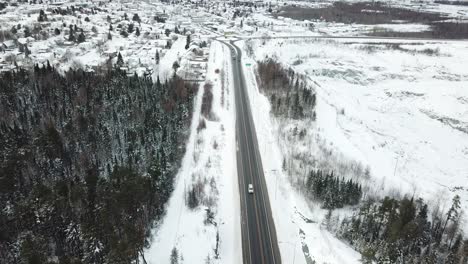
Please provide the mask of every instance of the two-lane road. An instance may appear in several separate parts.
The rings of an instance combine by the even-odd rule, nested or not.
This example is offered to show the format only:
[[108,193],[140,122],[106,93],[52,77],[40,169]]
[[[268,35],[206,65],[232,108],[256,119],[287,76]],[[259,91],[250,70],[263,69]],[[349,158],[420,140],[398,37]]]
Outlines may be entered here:
[[[276,236],[276,232],[273,220],[259,149],[244,78],[241,62],[241,50],[233,44],[221,41],[230,48],[235,92],[236,122],[237,163],[241,203],[241,217],[243,260],[244,264],[281,264],[281,259]],[[253,184],[254,193],[248,193],[248,184]]]

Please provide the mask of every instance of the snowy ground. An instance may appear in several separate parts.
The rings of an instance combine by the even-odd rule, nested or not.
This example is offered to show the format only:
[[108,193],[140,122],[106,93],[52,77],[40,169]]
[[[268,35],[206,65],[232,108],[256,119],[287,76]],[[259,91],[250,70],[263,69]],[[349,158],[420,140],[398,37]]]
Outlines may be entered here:
[[374,25],[352,24],[336,23],[320,22],[316,22],[314,30],[326,35],[337,36],[361,36],[378,32],[390,31],[391,32],[417,32],[430,31],[431,27],[429,25],[421,24],[399,23],[401,24],[380,24]]
[[[152,264],[169,263],[171,251],[174,247],[178,250],[182,263],[204,263],[208,257],[214,263],[240,263],[242,258],[241,243],[239,198],[234,145],[234,119],[233,98],[228,49],[218,42],[212,42],[208,66],[207,82],[213,83],[213,117],[209,120],[205,119],[200,112],[203,89],[199,90],[196,100],[195,110],[192,121],[191,132],[182,166],[176,178],[175,189],[168,204],[167,213],[159,227],[154,232],[154,239],[150,247],[145,254],[146,261]],[[190,187],[199,183],[203,184],[206,199],[193,211],[186,206],[186,192]],[[205,224],[207,207],[215,213],[214,220],[216,224]],[[220,244],[220,259],[214,259],[214,250],[216,246],[216,234],[219,230]],[[201,119],[206,120],[206,128],[196,131]],[[215,73],[218,68],[220,73]]]
[[247,32],[251,27],[244,26],[243,28],[239,28],[240,33],[245,37],[255,36],[257,37],[268,36],[272,37],[287,36],[322,36],[326,35],[333,36],[366,36],[374,33],[387,31],[390,32],[419,32],[430,31],[431,27],[425,24],[409,23],[402,21],[400,23],[388,24],[378,24],[374,25],[362,24],[349,24],[333,22],[319,21],[300,21],[282,17],[281,16],[276,19],[267,14],[261,13],[253,14],[251,18],[247,19],[247,24],[255,25],[255,30],[252,32]]
[[[267,57],[273,57],[298,72],[307,75],[317,94],[317,120],[315,124],[301,124],[310,130],[311,140],[307,143],[319,145],[331,151],[337,162],[343,161],[369,166],[372,177],[366,182],[371,195],[401,195],[408,194],[422,197],[432,205],[438,202],[449,202],[456,193],[462,197],[462,207],[466,213],[468,206],[468,100],[466,89],[468,82],[468,74],[462,66],[468,64],[468,42],[436,42],[392,41],[388,43],[365,40],[343,40],[339,41],[321,40],[277,40],[265,41],[254,41],[255,60]],[[320,224],[325,212],[314,205],[306,204],[302,194],[291,188],[289,176],[283,175],[281,166],[284,155],[291,155],[297,149],[304,149],[303,142],[286,142],[284,135],[290,127],[282,121],[269,116],[269,101],[258,92],[254,78],[254,60],[246,59],[243,63],[250,62],[253,66],[244,66],[250,84],[249,94],[253,109],[263,109],[254,113],[254,117],[265,169],[279,241],[283,260],[290,260],[296,253],[296,264],[301,251],[298,241],[305,243],[314,259],[320,263],[352,263],[358,261],[360,255],[330,235]],[[316,147],[308,145],[305,149],[314,155]],[[295,182],[301,179],[303,175],[296,175]],[[346,214],[345,210],[337,214]],[[291,244],[296,246],[293,252]]]
[[[322,224],[326,213],[317,205],[309,203],[291,183],[300,181],[303,177],[297,174],[293,179],[281,170],[283,157],[299,153],[320,156],[324,150],[333,154],[325,160],[316,157],[322,165],[355,164],[370,168],[371,178],[365,183],[371,194],[380,195],[416,194],[432,204],[438,201],[447,202],[456,194],[461,195],[464,212],[468,211],[468,78],[468,44],[464,42],[451,42],[380,40],[347,39],[343,40],[255,40],[255,60],[244,58],[244,68],[259,142],[283,263],[358,263],[361,256],[331,234]],[[407,32],[428,30],[428,26],[420,24],[389,24],[373,25],[345,24],[314,21],[314,28],[310,23],[281,18],[275,19],[259,10],[247,18],[232,19],[233,9],[223,14],[226,20],[189,6],[172,6],[159,3],[136,2],[124,4],[108,3],[97,14],[60,15],[52,14],[45,4],[15,7],[0,16],[2,30],[21,23],[17,38],[27,42],[32,55],[28,58],[16,50],[0,54],[0,64],[15,65],[5,57],[14,52],[19,66],[33,62],[43,63],[49,60],[51,64],[63,70],[79,67],[90,69],[121,53],[127,70],[141,74],[147,73],[164,80],[173,73],[172,63],[179,62],[182,71],[191,71],[190,50],[185,49],[186,37],[180,34],[167,36],[163,33],[166,28],[173,30],[176,23],[189,22],[194,38],[206,38],[219,32],[237,36],[335,35],[346,36],[363,35],[374,30],[389,30]],[[242,259],[239,200],[234,143],[234,126],[235,116],[228,49],[217,42],[212,42],[205,81],[213,83],[213,118],[206,120],[206,129],[196,130],[203,117],[200,112],[203,89],[198,92],[187,149],[164,220],[154,232],[153,241],[145,256],[149,264],[168,263],[172,249],[176,247],[183,263],[204,263],[208,256],[215,263],[240,263]],[[254,76],[255,61],[267,56],[277,58],[280,62],[307,76],[317,93],[317,122],[290,123],[270,117],[268,100],[258,92]],[[427,4],[399,3],[395,4],[423,10],[443,12],[455,18],[467,19],[468,7]],[[202,183],[206,200],[193,211],[186,206],[186,194],[189,187]],[[120,35],[118,24],[126,28],[135,12],[142,18],[141,24],[134,22],[141,32],[141,36],[131,33],[127,38]],[[87,40],[83,43],[67,43],[69,24],[83,28]],[[308,128],[310,136],[306,142],[286,140],[288,132],[296,126]],[[24,25],[32,29],[40,24],[43,30],[33,34],[34,39],[23,39]],[[211,28],[224,29],[216,31],[199,28],[192,20],[183,21],[184,17],[209,23]],[[156,23],[153,17],[157,12],[169,15],[168,23]],[[220,237],[220,259],[213,259],[217,231]],[[45,9],[50,21],[37,23],[39,9]],[[215,213],[214,223],[205,224],[207,207]],[[334,211],[335,218],[351,212],[350,208]],[[111,32],[112,40],[108,40],[109,25],[108,14],[114,28]],[[156,49],[161,55],[160,65],[155,64]],[[61,30],[60,36],[53,33],[54,27]],[[167,40],[172,40],[172,48],[166,48]],[[124,12],[128,14],[129,20],[123,19]],[[226,7],[222,2],[217,10]]]
[[312,261],[319,263],[359,263],[360,255],[347,245],[336,238],[321,225],[326,211],[308,204],[302,195],[296,192],[289,182],[288,177],[282,170],[283,153],[278,144],[278,130],[279,126],[276,119],[270,118],[269,112],[270,106],[267,98],[260,94],[256,84],[254,69],[250,66],[245,66],[247,62],[254,63],[253,61],[244,58],[243,62],[249,97],[252,109],[257,109],[253,114],[259,142],[260,150],[272,208],[283,263],[303,263],[308,264]]
[[182,56],[186,52],[184,48],[185,46],[185,40],[182,38],[178,38],[173,44],[171,49],[167,51],[163,57],[162,56],[161,61],[159,65],[155,65],[154,75],[159,75],[160,80],[165,80],[171,76],[173,72],[173,70],[172,66],[174,62],[179,61]]
[[[332,5],[335,0],[329,1],[288,1],[284,3],[277,3],[274,7],[272,13],[260,9],[252,13],[249,17],[244,19],[243,27],[240,26],[240,17],[236,23],[238,32],[246,37],[253,36],[276,36],[297,35],[295,36],[316,35],[345,36],[365,36],[385,32],[424,32],[432,30],[431,26],[423,22],[419,23],[411,22],[403,20],[394,20],[390,22],[381,24],[337,23],[339,22],[320,20],[308,20],[302,21],[299,16],[297,20],[281,16],[281,13],[277,14],[276,10],[281,8],[285,5],[293,5],[302,7],[319,8]],[[384,4],[390,7],[407,9],[420,12],[431,13],[437,12],[442,16],[448,18],[447,22],[468,23],[468,6],[439,4],[430,2],[423,3],[414,1],[388,1]],[[344,2],[364,2],[359,0],[348,0]],[[362,10],[362,12],[370,12],[373,10]],[[276,14],[279,17],[275,18]]]

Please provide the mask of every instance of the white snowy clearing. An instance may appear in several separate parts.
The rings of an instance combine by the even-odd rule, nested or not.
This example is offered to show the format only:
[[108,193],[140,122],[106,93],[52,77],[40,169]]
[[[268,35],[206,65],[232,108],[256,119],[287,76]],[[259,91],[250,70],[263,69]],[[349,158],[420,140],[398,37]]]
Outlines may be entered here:
[[[295,258],[295,263],[310,263],[311,258],[319,263],[354,263],[359,261],[360,255],[330,234],[322,224],[326,212],[317,205],[307,203],[301,194],[291,186],[291,177],[297,182],[303,179],[304,175],[285,175],[282,170],[283,157],[306,152],[310,155],[321,155],[319,149],[326,148],[337,163],[351,161],[370,168],[370,179],[364,182],[371,193],[378,196],[407,194],[422,198],[435,208],[438,204],[443,211],[456,193],[460,195],[464,212],[468,209],[468,93],[466,89],[468,82],[468,74],[463,66],[468,64],[468,42],[395,41],[385,42],[364,40],[253,40],[254,59],[244,57],[243,65],[248,82],[250,102],[253,109],[262,109],[253,113],[269,192],[283,261],[290,261]],[[316,122],[312,124],[301,122],[287,124],[269,115],[270,103],[258,90],[255,79],[255,61],[273,57],[287,67],[292,67],[297,73],[305,74],[317,93]],[[288,141],[286,133],[295,126],[308,129],[308,146],[302,142]],[[334,211],[339,216],[349,213],[349,208]]]
[[[175,188],[168,203],[167,212],[159,226],[154,232],[151,246],[145,253],[146,262],[152,264],[170,263],[171,250],[176,247],[179,257],[179,263],[206,263],[207,259],[212,263],[241,263],[242,259],[241,242],[239,197],[234,144],[235,139],[233,98],[229,53],[226,47],[216,41],[211,44],[206,82],[200,86],[195,102],[195,108],[192,119],[191,132],[180,170],[175,180]],[[213,87],[213,93],[212,116],[208,119],[201,114],[203,90],[205,83],[211,83]],[[201,188],[202,198],[199,206],[194,209],[190,209],[186,202],[188,190],[194,187]],[[215,254],[217,232],[219,232],[219,257],[217,260]],[[207,209],[214,213],[213,222],[207,221]],[[206,122],[206,128],[198,128],[202,119]]]
[[170,48],[162,58],[160,64],[154,66],[154,74],[158,74],[160,79],[163,80],[169,79],[172,73],[173,75],[173,69],[172,67],[174,62],[179,61],[182,56],[186,52],[184,48],[185,44],[185,39],[183,38],[178,38],[173,44],[171,50]]

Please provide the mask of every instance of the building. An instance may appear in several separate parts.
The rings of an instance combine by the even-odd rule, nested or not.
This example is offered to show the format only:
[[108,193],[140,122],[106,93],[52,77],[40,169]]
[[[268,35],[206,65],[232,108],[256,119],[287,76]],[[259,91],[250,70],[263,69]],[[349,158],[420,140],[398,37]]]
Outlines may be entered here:
[[7,40],[5,41],[0,45],[3,51],[11,51],[15,49],[16,47],[17,46],[13,40]]

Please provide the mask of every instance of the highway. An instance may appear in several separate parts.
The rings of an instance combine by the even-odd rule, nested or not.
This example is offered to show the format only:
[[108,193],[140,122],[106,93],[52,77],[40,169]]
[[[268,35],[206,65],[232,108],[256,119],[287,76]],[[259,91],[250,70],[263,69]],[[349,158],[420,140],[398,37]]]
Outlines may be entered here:
[[[243,264],[280,264],[281,260],[271,208],[266,184],[254,125],[241,64],[241,50],[232,43],[228,43],[224,41],[219,41],[230,47],[233,74],[236,114],[236,133],[237,155],[237,163],[241,208],[241,221],[242,237],[243,259]],[[253,184],[254,193],[248,193],[248,184]]]

